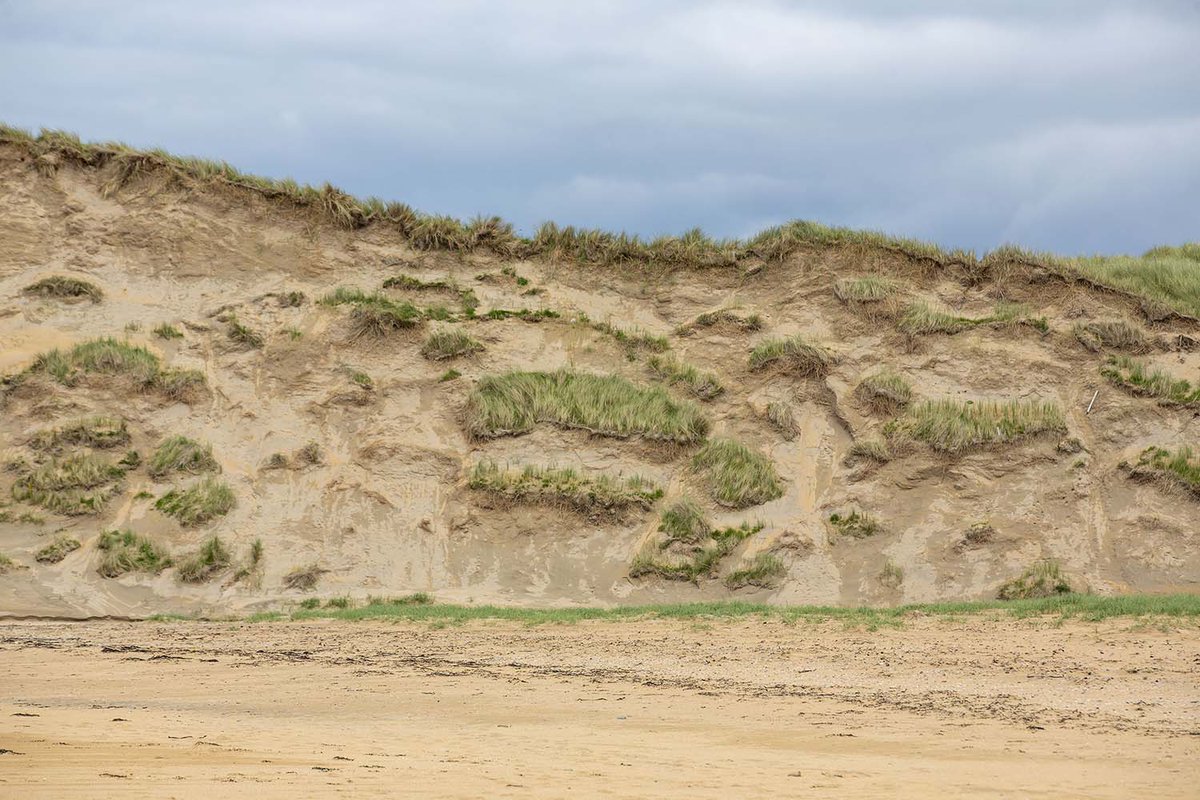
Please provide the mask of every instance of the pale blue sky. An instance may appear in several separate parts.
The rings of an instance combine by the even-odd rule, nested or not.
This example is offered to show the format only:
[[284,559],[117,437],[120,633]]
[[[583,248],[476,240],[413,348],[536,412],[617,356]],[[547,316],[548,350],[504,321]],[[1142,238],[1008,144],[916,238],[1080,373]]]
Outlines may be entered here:
[[1191,1],[1037,0],[930,2],[585,1],[263,2],[28,2],[0,1],[0,120],[21,126],[65,128],[89,139],[112,139],[228,161],[247,171],[314,182],[330,181],[353,193],[405,201],[422,210],[464,216],[500,214],[528,233],[543,219],[655,235],[700,226],[714,235],[740,236],[794,217],[871,228],[982,250],[1007,242],[1063,252],[1138,252],[1152,245],[1200,239],[1200,3]]

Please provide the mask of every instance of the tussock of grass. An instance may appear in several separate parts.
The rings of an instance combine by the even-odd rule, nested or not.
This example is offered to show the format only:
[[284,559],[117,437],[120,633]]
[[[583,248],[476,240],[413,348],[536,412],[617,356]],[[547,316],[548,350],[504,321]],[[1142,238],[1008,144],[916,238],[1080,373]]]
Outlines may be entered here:
[[800,335],[765,340],[754,347],[751,353],[749,362],[751,370],[759,370],[769,367],[778,367],[803,377],[821,377],[827,374],[834,363],[834,358],[825,348],[808,342]]
[[715,439],[706,443],[691,461],[691,467],[704,477],[713,498],[721,505],[733,508],[744,508],[777,499],[783,492],[780,480],[770,460],[733,439]]
[[779,579],[785,575],[787,571],[786,566],[778,556],[770,553],[759,553],[750,562],[736,569],[727,575],[725,579],[725,585],[732,590],[748,586],[763,588],[773,588]]
[[338,287],[335,291],[322,298],[320,302],[326,305],[351,305],[353,309],[351,316],[353,326],[352,337],[357,338],[365,336],[381,337],[395,331],[416,326],[423,321],[424,315],[410,303],[396,301],[381,293],[365,293],[359,289],[348,287]]
[[486,492],[509,501],[532,503],[570,508],[585,514],[595,516],[618,514],[631,508],[648,509],[662,494],[661,490],[648,481],[637,475],[621,478],[608,475],[583,476],[573,469],[527,465],[519,470],[506,470],[489,461],[481,461],[470,471],[467,485],[472,489]]
[[122,468],[94,455],[85,453],[53,460],[18,478],[13,485],[12,494],[16,500],[38,505],[49,511],[70,516],[98,513],[115,491],[113,485],[125,474]]
[[860,460],[868,460],[882,465],[892,460],[893,453],[885,440],[871,438],[873,439],[858,439],[853,442],[847,453],[847,463],[852,464]]
[[208,580],[228,567],[232,560],[231,554],[220,538],[214,535],[205,541],[198,550],[180,559],[177,565],[177,575],[180,581],[190,583],[200,583]]
[[396,289],[414,292],[440,292],[452,294],[458,298],[464,313],[468,316],[473,316],[479,304],[478,299],[473,290],[466,288],[462,288],[450,281],[439,280],[427,281],[401,274],[386,279],[382,284],[382,289]]
[[1200,317],[1200,258],[1196,254],[1200,247],[1199,243],[1189,243],[1178,247],[1161,247],[1152,249],[1140,257],[1124,256],[1108,256],[1075,259],[1070,264],[1070,268],[1095,284],[1129,293],[1186,316]]
[[767,418],[783,435],[789,441],[795,438],[800,433],[791,405],[785,402],[770,402],[767,407]]
[[297,567],[287,573],[282,580],[286,588],[307,591],[314,589],[321,576],[329,571],[322,568],[316,563]]
[[558,312],[551,309],[540,309],[534,310],[523,308],[518,310],[494,308],[482,315],[481,319],[492,320],[502,320],[514,318],[527,322],[537,323],[552,319],[557,319],[561,316]]
[[836,513],[830,514],[829,521],[840,535],[855,538],[864,538],[875,535],[882,531],[882,527],[876,518],[869,514],[855,509],[848,514]]
[[40,431],[33,436],[29,443],[30,447],[47,453],[61,453],[65,448],[78,447],[87,447],[97,449],[110,449],[127,445],[130,441],[130,436],[125,419],[113,417],[98,416],[79,420],[60,427]]
[[712,577],[716,575],[724,559],[745,539],[762,529],[762,524],[751,525],[744,523],[739,526],[710,531],[706,540],[688,544],[689,553],[683,558],[666,556],[661,552],[674,543],[670,538],[660,545],[648,547],[633,560],[629,574],[631,578],[654,576],[668,580],[698,582],[701,578]]
[[438,382],[445,382],[452,381],[462,376],[460,371],[453,369],[448,369],[438,378]]
[[21,568],[19,564],[3,553],[0,553],[0,575]]
[[662,353],[671,348],[666,336],[656,335],[640,329],[624,329],[607,322],[594,322],[587,319],[586,315],[581,314],[578,320],[593,329],[611,337],[622,346],[631,359],[641,352]]
[[890,559],[887,559],[884,564],[878,576],[879,581],[885,586],[894,589],[898,588],[903,583],[904,575],[904,570],[898,565]]
[[910,335],[917,335],[937,333],[954,334],[973,327],[995,324],[1012,324],[1026,319],[1040,329],[1044,327],[1044,323],[1028,317],[1028,309],[1018,304],[999,304],[992,315],[981,317],[968,317],[959,315],[926,301],[916,301],[906,307],[899,320],[898,324],[901,331]]
[[887,370],[881,370],[863,379],[855,389],[855,395],[875,413],[886,414],[893,414],[899,409],[909,404],[912,398],[912,388],[908,381],[898,374]]
[[99,303],[103,296],[102,290],[93,283],[79,279],[60,276],[52,276],[40,280],[26,287],[23,291],[27,294],[51,298],[85,298],[94,303]]
[[186,489],[172,489],[155,502],[155,508],[163,513],[175,518],[184,526],[198,525],[228,513],[235,505],[236,501],[232,489],[226,484],[211,477],[206,477]]
[[1150,338],[1142,327],[1130,321],[1121,319],[1075,323],[1073,333],[1083,345],[1094,352],[1107,348],[1137,352],[1146,352],[1150,345]]
[[38,551],[35,556],[35,560],[40,563],[54,564],[62,561],[69,554],[80,548],[80,542],[72,537],[62,535],[57,537],[50,543]]
[[761,316],[756,313],[744,315],[732,309],[718,309],[713,311],[701,313],[692,321],[679,326],[676,330],[677,335],[684,336],[690,335],[698,330],[711,328],[739,332],[751,332],[760,330],[764,325]]
[[154,478],[162,478],[174,472],[197,474],[205,472],[220,472],[220,467],[213,456],[211,445],[203,444],[184,436],[176,435],[163,440],[147,463],[148,474]]
[[55,349],[39,355],[30,368],[30,372],[47,374],[63,385],[73,386],[82,375],[95,374],[126,378],[139,390],[156,391],[170,399],[188,401],[206,386],[203,374],[193,370],[163,369],[159,357],[145,348],[110,338],[103,338],[81,343],[66,351]]
[[153,334],[160,339],[169,340],[183,338],[183,333],[176,327],[168,323],[162,323],[153,329]]
[[234,317],[230,317],[229,321],[228,338],[232,341],[252,349],[259,349],[264,346],[265,341],[262,335],[240,322]]
[[702,510],[694,501],[684,498],[672,504],[663,510],[660,516],[659,531],[666,535],[662,546],[665,547],[675,542],[695,544],[709,537],[713,531]]
[[1066,577],[1062,574],[1060,565],[1054,559],[1045,559],[1034,564],[1019,576],[1003,584],[998,590],[997,597],[1001,600],[1024,600],[1050,597],[1072,593],[1072,588]]
[[468,398],[466,417],[467,431],[476,439],[525,433],[542,421],[616,438],[639,437],[685,444],[702,440],[709,428],[708,421],[694,404],[684,401],[676,401],[661,387],[639,387],[622,378],[561,370],[556,372],[513,372],[483,378]]
[[1158,400],[1160,405],[1192,407],[1200,406],[1200,384],[1195,385],[1184,379],[1174,379],[1165,371],[1153,368],[1144,361],[1133,359],[1127,356],[1110,356],[1107,362],[1101,369],[1101,374],[1115,385],[1135,395],[1152,397]]
[[483,345],[475,339],[459,329],[441,329],[431,333],[422,346],[421,353],[424,357],[430,360],[444,360],[463,356],[484,350]]
[[841,278],[836,281],[834,287],[834,294],[845,303],[854,304],[875,303],[886,299],[894,295],[897,289],[897,283],[889,278],[878,276],[865,276],[857,278]]
[[654,355],[648,359],[647,364],[653,375],[671,385],[683,385],[693,394],[703,400],[711,400],[724,392],[724,387],[714,373],[700,370],[692,365],[681,362],[672,357]]
[[940,452],[957,453],[976,447],[1014,442],[1046,433],[1064,433],[1067,429],[1062,410],[1057,404],[1040,400],[984,401],[973,402],[948,399],[923,401],[909,406],[901,416],[887,425],[885,431],[893,442],[921,441]]
[[104,553],[97,571],[103,577],[114,578],[129,572],[158,573],[171,565],[171,560],[165,550],[148,538],[127,530],[109,530],[102,533],[97,545]]
[[1200,499],[1200,456],[1190,446],[1180,445],[1174,450],[1153,446],[1144,450],[1131,471],[1136,478],[1154,477],[1165,478],[1196,496]]

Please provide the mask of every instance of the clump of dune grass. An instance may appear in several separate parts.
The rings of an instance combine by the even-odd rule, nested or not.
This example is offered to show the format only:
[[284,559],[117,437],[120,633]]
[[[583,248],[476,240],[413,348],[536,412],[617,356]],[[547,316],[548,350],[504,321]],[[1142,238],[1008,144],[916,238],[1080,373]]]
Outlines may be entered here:
[[130,439],[126,421],[119,417],[97,416],[78,420],[62,426],[37,432],[28,443],[30,447],[48,453],[61,453],[65,448],[84,447],[99,449],[110,449],[127,445]]
[[102,290],[93,283],[80,279],[61,276],[52,276],[37,281],[23,290],[27,294],[50,298],[84,298],[89,300],[93,303],[99,303],[103,296]]
[[580,314],[577,319],[580,323],[585,324],[593,329],[614,339],[625,351],[627,356],[632,359],[642,352],[661,353],[671,348],[667,337],[653,334],[637,328],[627,329],[615,326],[608,322],[597,322],[589,320],[586,315]]
[[455,328],[434,330],[426,339],[420,351],[425,358],[436,361],[460,357],[484,350],[481,343],[463,331]]
[[462,376],[460,371],[452,368],[447,370],[438,377],[438,382],[445,382],[452,381]]
[[0,552],[0,576],[10,571],[23,568],[20,565],[8,556]]
[[926,400],[909,406],[901,416],[887,424],[885,431],[894,445],[913,440],[924,442],[935,450],[948,453],[957,453],[976,447],[1010,443],[1048,433],[1064,433],[1067,428],[1062,410],[1057,404],[1041,400],[979,401],[963,401],[951,399]]
[[1077,339],[1086,347],[1094,352],[1107,348],[1137,352],[1146,352],[1150,345],[1150,337],[1140,325],[1124,319],[1115,319],[1076,323],[1072,330]]
[[604,474],[585,476],[570,468],[548,467],[528,465],[518,470],[507,470],[490,461],[481,461],[474,466],[468,477],[468,488],[489,493],[504,500],[564,507],[592,516],[615,515],[632,508],[647,509],[662,495],[662,491],[645,479],[636,475],[622,478]]
[[904,575],[904,570],[891,559],[886,559],[878,577],[879,582],[889,588],[896,589],[903,583]]
[[1045,333],[1050,329],[1045,317],[1033,317],[1025,305],[1014,303],[998,303],[992,314],[981,317],[969,317],[960,315],[924,300],[919,300],[908,305],[900,316],[898,326],[902,332],[911,336],[938,333],[955,334],[970,328],[988,325],[999,326],[1025,324]]
[[158,573],[171,565],[171,559],[164,549],[149,538],[126,530],[109,530],[102,533],[97,544],[103,555],[97,570],[102,577],[114,578],[130,572]]
[[712,497],[721,505],[733,508],[744,508],[777,499],[783,494],[781,482],[769,458],[732,439],[723,438],[708,441],[692,459],[690,467],[705,479]]
[[877,303],[894,295],[898,287],[894,280],[880,276],[870,275],[857,278],[839,278],[834,284],[834,294],[843,302],[849,304],[864,304]]
[[126,379],[138,390],[155,391],[171,399],[185,401],[192,399],[206,384],[203,374],[195,370],[164,369],[157,355],[142,347],[108,337],[85,342],[66,350],[55,349],[39,355],[29,369],[30,373],[44,373],[63,385],[72,386],[85,374],[103,375]]
[[228,321],[229,325],[227,335],[230,340],[247,348],[254,349],[259,349],[263,347],[265,343],[263,336],[231,316]]
[[465,426],[472,437],[485,438],[525,433],[539,423],[548,423],[617,438],[637,437],[687,444],[701,440],[708,433],[709,422],[693,403],[675,400],[661,387],[639,387],[618,376],[605,376],[562,370],[554,372],[511,372],[483,378],[468,397]]
[[[710,529],[707,538],[694,542],[686,542],[669,538],[658,544],[652,544],[643,550],[632,562],[629,573],[630,578],[654,576],[668,580],[698,582],[701,578],[712,577],[717,574],[724,559],[744,540],[762,529],[762,524],[741,523],[741,525],[719,529]],[[667,548],[683,544],[686,551],[683,555],[663,553]]]
[[777,556],[771,553],[760,553],[747,563],[729,573],[724,580],[726,586],[731,590],[751,586],[762,588],[773,588],[779,579],[786,574],[787,570],[783,561]]
[[802,377],[821,377],[827,374],[834,363],[834,358],[824,347],[807,342],[800,334],[789,337],[764,340],[752,349],[749,361],[750,368],[757,371],[770,367],[780,368]]
[[847,465],[852,465],[857,462],[863,460],[874,462],[878,464],[884,464],[892,460],[893,453],[885,440],[877,438],[865,438],[855,440],[849,448],[846,459]]
[[1135,395],[1153,397],[1162,405],[1192,407],[1200,405],[1200,384],[1194,385],[1186,379],[1175,379],[1163,370],[1153,368],[1145,361],[1133,359],[1127,356],[1110,356],[1100,373],[1112,383]]
[[419,292],[442,292],[451,294],[457,297],[464,313],[469,317],[473,316],[479,304],[478,298],[472,289],[460,287],[451,281],[441,280],[426,281],[407,275],[401,274],[387,278],[382,284],[382,289],[395,289]]
[[793,439],[799,434],[799,430],[792,407],[788,402],[770,402],[766,409],[768,421],[789,441]]
[[1059,563],[1052,559],[1043,559],[1024,571],[1021,575],[1006,582],[998,589],[997,597],[1001,600],[1018,600],[1050,597],[1073,592],[1072,587],[1068,579],[1062,573]]
[[694,366],[680,361],[670,356],[653,355],[646,362],[652,374],[670,385],[681,385],[701,400],[710,400],[718,396],[725,390],[715,373],[701,370]]
[[971,524],[964,533],[962,538],[956,547],[957,551],[975,547],[991,542],[997,534],[995,527],[989,521],[980,521]]
[[306,294],[302,291],[293,290],[274,294],[280,308],[293,308],[302,306],[307,298]]
[[527,322],[537,323],[552,319],[558,319],[561,315],[553,309],[539,309],[533,310],[525,308],[519,309],[508,309],[494,308],[481,315],[480,319],[491,320],[503,320],[514,318]]
[[675,542],[694,544],[710,536],[713,529],[706,519],[702,510],[694,501],[684,498],[667,507],[661,513],[658,531],[665,535],[663,547]]
[[687,336],[701,329],[709,329],[728,330],[736,332],[751,332],[760,330],[763,326],[763,321],[760,315],[756,313],[744,315],[732,309],[723,308],[712,311],[702,313],[691,321],[677,327],[676,334],[682,336]]
[[164,322],[154,328],[152,332],[156,337],[165,340],[170,340],[183,338],[183,334],[179,329],[172,325]]
[[188,488],[170,490],[155,502],[155,508],[163,513],[175,518],[184,526],[198,525],[228,513],[236,504],[234,493],[228,485],[211,477],[205,477]]
[[205,472],[220,472],[220,467],[213,456],[211,445],[203,444],[182,435],[174,435],[164,440],[158,447],[147,463],[147,473],[154,478],[162,478],[174,472],[197,474]]
[[232,557],[228,549],[219,537],[214,535],[203,542],[196,551],[181,558],[177,564],[177,576],[182,582],[193,583],[204,582],[231,565]]
[[912,387],[905,378],[894,372],[885,369],[874,373],[864,378],[855,389],[855,396],[875,413],[884,414],[893,414],[899,409],[909,404],[912,398]]
[[875,535],[881,531],[882,527],[876,518],[869,514],[853,508],[849,513],[834,513],[829,516],[829,522],[837,531],[840,535],[855,538],[864,538]]
[[314,589],[321,576],[329,571],[316,564],[312,563],[294,568],[284,576],[283,583],[286,588],[307,591]]
[[1200,317],[1200,254],[1200,243],[1188,243],[1175,247],[1159,247],[1151,249],[1141,256],[1100,256],[1070,260],[1068,264],[1071,271],[1098,285],[1129,293],[1165,307],[1173,312],[1192,317]]
[[19,477],[13,484],[12,493],[14,499],[40,506],[49,511],[70,516],[98,513],[116,490],[113,485],[125,474],[122,468],[90,453],[78,453],[62,459],[54,459]]
[[422,322],[423,314],[411,303],[396,301],[381,293],[366,293],[358,289],[349,287],[338,287],[335,291],[322,298],[320,302],[326,305],[352,305],[352,338],[359,338],[365,336],[381,337],[395,331],[416,326]]
[[314,466],[322,464],[324,460],[323,452],[319,444],[314,441],[310,441],[297,450],[294,457],[295,462],[301,465],[310,466]]
[[261,584],[261,575],[264,556],[264,545],[261,539],[256,538],[249,547],[246,560],[237,570],[232,579],[234,583],[240,582],[249,578],[254,578],[253,583],[256,587]]
[[80,548],[80,541],[65,535],[60,535],[47,545],[39,550],[35,555],[35,560],[41,563],[54,564],[62,561],[69,554]]
[[1130,468],[1130,474],[1137,479],[1157,478],[1166,480],[1200,498],[1200,456],[1190,446],[1181,445],[1173,450],[1156,446],[1149,447],[1141,453],[1137,462]]

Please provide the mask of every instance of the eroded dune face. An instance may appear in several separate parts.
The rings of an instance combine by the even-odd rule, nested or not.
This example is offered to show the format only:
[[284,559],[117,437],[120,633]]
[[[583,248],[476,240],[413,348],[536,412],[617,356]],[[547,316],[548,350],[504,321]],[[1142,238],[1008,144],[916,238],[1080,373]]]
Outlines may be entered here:
[[[968,273],[876,247],[808,247],[777,261],[751,260],[712,269],[594,268],[558,260],[417,249],[381,225],[346,230],[283,200],[147,172],[105,193],[106,170],[66,163],[48,170],[19,148],[0,144],[0,370],[7,377],[0,420],[0,551],[9,561],[0,579],[0,610],[14,614],[121,615],[269,608],[312,596],[430,593],[445,601],[535,604],[612,604],[740,598],[781,603],[862,604],[990,597],[1032,567],[1056,566],[1042,582],[1101,592],[1186,590],[1200,579],[1200,501],[1148,448],[1200,443],[1197,398],[1140,396],[1122,355],[1196,383],[1195,322],[1175,315],[1150,322],[1135,299],[1027,269]],[[52,277],[79,279],[101,291],[98,298],[69,283],[37,283]],[[1127,320],[1119,335],[1095,323]]]

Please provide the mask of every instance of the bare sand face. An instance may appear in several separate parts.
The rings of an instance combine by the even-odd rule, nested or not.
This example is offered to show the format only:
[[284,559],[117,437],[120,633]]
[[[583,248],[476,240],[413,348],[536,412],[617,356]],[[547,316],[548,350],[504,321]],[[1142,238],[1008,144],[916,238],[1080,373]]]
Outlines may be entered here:
[[1195,798],[1200,773],[1200,632],[1194,625],[1167,632],[1117,620],[1101,623],[928,619],[910,620],[902,630],[847,630],[839,623],[653,621],[530,627],[490,621],[440,629],[410,623],[3,624],[0,634],[0,796],[29,798],[94,797],[564,797],[914,797]]

